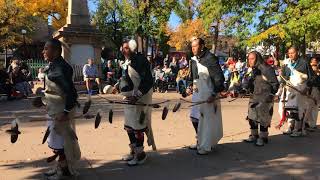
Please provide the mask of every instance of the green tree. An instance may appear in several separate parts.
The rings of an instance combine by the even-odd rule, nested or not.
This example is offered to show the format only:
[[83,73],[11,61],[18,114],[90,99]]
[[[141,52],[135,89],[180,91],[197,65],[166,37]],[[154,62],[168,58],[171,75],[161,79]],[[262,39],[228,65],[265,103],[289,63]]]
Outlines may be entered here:
[[178,0],[176,4],[175,5],[174,11],[177,16],[181,19],[182,23],[186,22],[188,20],[192,20],[194,18],[197,13],[197,8],[198,8],[197,4],[195,0]]
[[[248,13],[246,14],[244,13],[248,12],[248,7],[252,7],[253,1],[247,0],[240,0],[242,1],[234,0],[202,0],[199,9],[200,16],[203,20],[205,26],[207,30],[213,34],[213,42],[215,47],[217,47],[218,39],[220,34],[229,35],[231,34],[234,35],[241,33],[238,37],[242,38],[248,35],[248,31],[245,31],[246,28],[243,28],[245,22],[249,15]],[[217,50],[214,47],[214,51]]]
[[257,24],[253,26],[256,28],[256,33],[249,38],[247,42],[248,45],[252,45],[264,42],[270,45],[272,44],[278,47],[282,44],[285,46],[296,45],[300,47],[302,53],[304,54],[306,49],[306,44],[307,44],[319,38],[320,36],[320,2],[317,0],[302,0],[298,1],[276,0],[263,0],[265,1],[260,1],[258,7],[262,7],[256,17],[259,20]]
[[33,27],[33,19],[31,15],[26,11],[25,11],[24,7],[18,5],[15,1],[9,0],[0,0],[0,47],[2,48],[9,47],[13,47],[23,42],[23,36],[21,32],[22,29],[24,29],[28,31],[28,32],[32,31]]
[[98,8],[94,15],[93,16],[93,20],[95,24],[102,33],[106,34],[106,36],[104,36],[104,42],[106,43],[110,41],[110,39],[115,47],[120,47],[121,43],[125,36],[129,34],[127,27],[125,27],[124,22],[125,20],[123,14],[123,6],[119,0],[98,0]]
[[165,39],[164,32],[164,28],[168,21],[172,10],[176,4],[175,0],[131,0],[114,0],[110,1],[100,0],[98,4],[98,10],[95,16],[95,20],[99,29],[106,33],[109,32],[113,38],[119,36],[119,39],[121,39],[125,36],[138,37],[138,42],[139,50],[144,53],[147,53],[147,49],[150,38],[157,43],[162,43]]

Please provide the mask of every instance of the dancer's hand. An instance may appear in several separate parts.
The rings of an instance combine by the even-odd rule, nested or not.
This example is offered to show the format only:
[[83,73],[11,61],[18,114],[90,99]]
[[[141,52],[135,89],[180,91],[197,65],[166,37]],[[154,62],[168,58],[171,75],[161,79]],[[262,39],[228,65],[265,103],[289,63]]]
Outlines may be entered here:
[[207,99],[207,103],[213,103],[216,99],[216,97],[215,96],[211,96]]
[[58,121],[68,121],[69,119],[68,115],[64,113],[61,113],[57,118]]
[[118,89],[114,87],[112,90],[112,94],[116,94],[119,93]]
[[135,96],[128,96],[130,97],[126,97],[125,100],[129,102],[129,104],[135,104],[137,102],[138,98]]
[[186,91],[187,96],[190,96],[192,93],[191,89],[189,88],[187,88]]

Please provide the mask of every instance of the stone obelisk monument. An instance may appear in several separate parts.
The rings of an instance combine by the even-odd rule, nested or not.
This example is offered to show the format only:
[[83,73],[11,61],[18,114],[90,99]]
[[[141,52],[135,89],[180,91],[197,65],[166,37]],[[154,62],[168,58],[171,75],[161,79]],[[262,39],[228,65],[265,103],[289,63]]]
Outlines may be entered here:
[[101,46],[102,48],[101,40],[102,34],[97,31],[90,23],[90,18],[87,0],[68,0],[68,9],[67,24],[56,32],[54,35],[54,37],[62,41],[67,46],[63,47],[63,55],[65,59],[69,61],[70,64],[75,65],[81,65],[86,64],[88,58],[93,58],[96,60],[100,60],[101,54]]

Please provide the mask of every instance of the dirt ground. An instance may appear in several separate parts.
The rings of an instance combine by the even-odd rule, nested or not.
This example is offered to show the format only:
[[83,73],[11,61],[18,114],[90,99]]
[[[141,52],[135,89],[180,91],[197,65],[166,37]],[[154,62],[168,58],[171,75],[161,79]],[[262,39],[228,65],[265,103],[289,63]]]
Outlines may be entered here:
[[[124,162],[120,161],[121,157],[128,152],[128,139],[123,128],[123,108],[118,105],[112,107],[115,113],[113,124],[108,123],[108,110],[111,106],[101,97],[94,96],[92,108],[89,113],[93,115],[101,108],[103,118],[99,128],[94,130],[94,119],[77,118],[77,133],[82,152],[82,158],[79,164],[80,180],[129,179],[162,179],[221,179],[229,180],[244,179],[315,180],[320,179],[320,130],[310,133],[306,137],[292,138],[282,135],[281,131],[274,128],[279,119],[277,108],[278,104],[275,104],[273,122],[270,132],[269,144],[264,147],[256,147],[241,141],[249,135],[249,126],[245,119],[247,110],[247,99],[239,99],[229,103],[227,99],[222,100],[222,105],[224,136],[213,152],[205,156],[196,155],[195,151],[188,150],[186,146],[195,143],[195,134],[189,118],[189,109],[187,104],[183,104],[182,108],[176,113],[170,111],[166,120],[161,120],[161,109],[155,109],[152,115],[153,129],[158,151],[154,152],[150,147],[146,147],[149,156],[147,161],[144,165],[136,167],[128,167]],[[45,159],[53,154],[46,144],[41,144],[43,134],[46,129],[45,113],[44,109],[32,108],[30,99],[15,101],[0,101],[0,180],[44,179],[43,173],[53,164],[46,163]],[[10,122],[15,116],[20,117],[20,126],[22,133],[15,145],[10,143],[10,137],[4,131],[10,127]],[[172,100],[169,105],[172,111],[174,103],[180,98],[176,93],[154,94],[155,101],[166,99]],[[85,100],[84,96],[80,98],[82,105]],[[120,98],[108,96],[103,95],[109,98]],[[77,114],[81,115],[81,108]]]

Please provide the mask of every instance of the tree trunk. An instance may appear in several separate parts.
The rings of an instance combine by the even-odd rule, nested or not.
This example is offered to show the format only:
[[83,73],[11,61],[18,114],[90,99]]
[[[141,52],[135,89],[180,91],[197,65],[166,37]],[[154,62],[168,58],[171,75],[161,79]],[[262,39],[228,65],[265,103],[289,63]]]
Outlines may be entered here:
[[150,39],[146,36],[145,38],[144,36],[144,55],[147,56],[148,54],[149,40]]
[[304,34],[302,43],[301,48],[302,57],[305,58],[306,58],[306,38],[305,34]]
[[5,64],[4,65],[6,69],[7,69],[7,68],[9,64],[8,65],[8,61],[7,54],[8,56],[7,51],[7,46],[5,46]]
[[213,50],[214,54],[216,53],[218,44],[219,34],[219,27],[220,25],[218,20],[217,23],[215,27],[213,28],[215,28],[214,39],[214,46],[212,50]]

